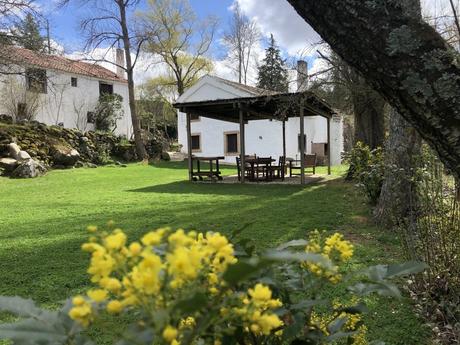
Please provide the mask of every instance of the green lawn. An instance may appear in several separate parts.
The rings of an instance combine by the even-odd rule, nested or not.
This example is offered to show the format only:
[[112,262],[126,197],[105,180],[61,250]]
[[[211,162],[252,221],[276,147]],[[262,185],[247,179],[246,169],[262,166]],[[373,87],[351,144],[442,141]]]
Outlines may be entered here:
[[[398,242],[394,235],[385,233],[370,222],[368,205],[351,184],[345,183],[340,179],[322,181],[313,185],[246,185],[192,184],[185,180],[187,175],[183,163],[162,163],[156,166],[130,165],[126,167],[111,167],[52,171],[42,178],[27,180],[0,179],[0,294],[30,297],[47,306],[52,306],[71,295],[87,289],[88,279],[85,272],[89,257],[80,251],[80,246],[87,236],[85,229],[88,224],[102,225],[112,219],[134,239],[149,230],[164,226],[228,233],[233,229],[248,225],[242,236],[252,238],[262,248],[305,236],[310,230],[319,229],[342,232],[357,246],[354,267],[393,261],[398,258]],[[414,315],[408,299],[397,301],[382,298],[371,300],[371,311],[367,317],[371,338],[384,340],[389,344],[427,344],[429,334]],[[343,173],[345,167],[335,167],[334,174]],[[224,168],[224,173],[235,173],[234,169]]]

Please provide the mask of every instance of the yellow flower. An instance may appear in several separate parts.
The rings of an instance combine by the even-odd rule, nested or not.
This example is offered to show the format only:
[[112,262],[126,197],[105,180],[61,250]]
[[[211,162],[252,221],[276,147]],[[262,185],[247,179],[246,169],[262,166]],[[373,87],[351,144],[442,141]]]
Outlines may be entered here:
[[72,300],[72,304],[75,306],[80,306],[84,304],[85,303],[85,299],[81,296],[75,296]]
[[87,227],[87,231],[91,233],[93,233],[97,231],[98,230],[97,226],[91,225]]
[[142,250],[142,245],[137,242],[132,242],[129,247],[129,251],[132,256],[136,256],[140,254]]
[[108,254],[103,251],[95,251],[92,255],[90,266],[87,272],[92,275],[91,282],[97,282],[101,280],[101,279],[110,275],[115,266],[115,260]]
[[73,302],[77,302],[77,304],[74,304],[74,307],[70,309],[69,314],[70,318],[80,323],[82,326],[87,327],[91,321],[92,319],[92,308],[90,303],[89,303],[81,297],[74,299]]
[[180,229],[168,236],[168,241],[171,245],[179,247],[180,246],[187,246],[194,242],[194,240],[185,234],[184,230]]
[[249,294],[256,303],[259,302],[265,302],[271,299],[272,293],[269,287],[265,286],[264,285],[259,283],[253,288],[255,289],[249,289]]
[[117,293],[121,288],[122,286],[119,280],[115,278],[109,278],[107,277],[100,280],[99,285],[104,288],[113,293]]
[[171,342],[176,339],[176,338],[178,334],[178,330],[170,325],[168,325],[163,331],[162,335],[164,339],[168,342]]
[[159,291],[160,287],[159,274],[162,268],[162,263],[160,257],[155,254],[151,253],[144,253],[144,259],[140,262],[141,263],[132,269],[131,275],[132,283],[135,288],[144,293],[150,295],[155,294]]
[[89,298],[95,302],[100,302],[104,301],[107,297],[107,291],[102,289],[95,289],[93,290],[89,290],[87,294]]
[[141,242],[145,245],[156,245],[160,243],[161,243],[162,238],[166,231],[166,229],[159,229],[155,231],[152,231],[148,233],[142,237]]
[[121,312],[123,308],[123,305],[120,301],[116,300],[111,300],[107,305],[107,311],[112,314],[117,314]]
[[189,248],[183,247],[176,247],[172,253],[167,254],[166,259],[168,263],[168,273],[180,279],[192,279],[196,277],[198,273],[198,270],[202,267],[201,262],[203,256],[203,252],[196,247]]
[[122,231],[118,231],[116,229],[113,233],[105,238],[105,245],[107,249],[112,249],[116,250],[121,248],[125,245],[127,238],[127,237]]
[[182,319],[180,322],[179,328],[181,329],[184,328],[190,328],[194,327],[196,323],[194,318],[192,317],[187,317],[186,319]]

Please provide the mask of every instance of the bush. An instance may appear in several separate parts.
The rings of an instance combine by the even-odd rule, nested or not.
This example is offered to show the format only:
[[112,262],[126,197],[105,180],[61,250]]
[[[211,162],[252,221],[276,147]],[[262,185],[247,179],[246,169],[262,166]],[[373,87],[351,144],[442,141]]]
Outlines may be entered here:
[[346,159],[349,165],[349,170],[346,178],[349,180],[356,180],[372,205],[376,205],[380,196],[383,183],[385,166],[383,156],[383,150],[379,148],[372,150],[366,145],[361,142],[358,142],[348,155]]
[[457,195],[459,186],[455,184],[454,178],[446,174],[443,165],[431,150],[425,147],[421,161],[423,165],[418,172],[416,189],[418,196],[417,202],[418,216],[414,222],[407,224],[401,230],[404,239],[405,251],[410,258],[418,258],[425,261],[430,266],[423,276],[417,278],[413,287],[423,307],[423,312],[426,317],[437,324],[438,335],[445,344],[452,344],[460,341],[460,238],[460,203]]
[[[81,247],[91,254],[89,272],[93,286],[85,295],[76,296],[57,312],[41,310],[30,301],[14,297],[0,297],[0,309],[26,318],[14,323],[0,325],[0,339],[10,339],[22,344],[92,344],[88,334],[92,334],[92,324],[109,314],[121,324],[129,322],[118,344],[293,344],[315,344],[334,343],[341,340],[349,344],[366,344],[366,328],[360,316],[365,309],[362,297],[372,293],[394,296],[400,295],[397,289],[388,279],[417,272],[425,267],[419,263],[372,267],[345,281],[347,264],[353,254],[353,246],[338,233],[328,237],[316,230],[307,240],[295,240],[258,255],[254,255],[254,247],[245,240],[238,241],[235,248],[222,234],[209,232],[205,234],[165,228],[147,233],[138,241],[128,244],[126,235],[119,229],[102,231],[93,226],[88,228],[91,233],[90,241]],[[347,282],[349,303],[342,304],[328,300],[327,286],[336,284],[340,281]],[[104,322],[96,324],[98,331],[111,334],[113,324]]]
[[99,99],[98,103],[94,111],[94,117],[95,129],[97,130],[106,132],[115,130],[117,124],[117,120],[121,119],[124,113],[123,106],[123,99],[121,95],[115,94],[102,94]]

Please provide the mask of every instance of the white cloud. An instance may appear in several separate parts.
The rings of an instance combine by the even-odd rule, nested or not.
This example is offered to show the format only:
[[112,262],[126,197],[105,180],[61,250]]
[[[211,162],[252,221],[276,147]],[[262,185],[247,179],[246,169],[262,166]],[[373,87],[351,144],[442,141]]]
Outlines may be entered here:
[[272,33],[280,47],[286,50],[288,54],[294,56],[301,55],[304,50],[319,42],[321,38],[297,13],[287,1],[261,0],[234,0],[238,1],[243,12],[249,17],[254,19],[258,24],[263,34],[267,37]]

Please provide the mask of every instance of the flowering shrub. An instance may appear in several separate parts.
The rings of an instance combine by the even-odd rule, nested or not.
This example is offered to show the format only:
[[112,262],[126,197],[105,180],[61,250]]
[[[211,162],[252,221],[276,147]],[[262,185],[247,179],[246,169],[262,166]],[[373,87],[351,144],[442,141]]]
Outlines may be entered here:
[[357,181],[359,186],[367,197],[372,205],[376,204],[380,195],[383,183],[385,166],[383,156],[383,151],[381,147],[371,150],[368,146],[361,142],[357,142],[346,159],[349,165],[349,168],[346,179]]
[[160,229],[145,234],[140,241],[128,243],[126,234],[120,229],[112,230],[111,225],[107,231],[92,226],[88,228],[91,234],[89,241],[81,247],[92,255],[88,271],[93,287],[83,295],[75,296],[60,311],[54,312],[39,309],[30,301],[12,297],[0,297],[0,308],[26,318],[14,323],[0,325],[0,339],[11,339],[14,343],[23,344],[93,344],[85,329],[91,329],[93,323],[108,313],[122,321],[129,319],[132,323],[126,327],[123,338],[116,344],[165,344],[169,345],[188,344],[319,344],[332,343],[343,338],[348,344],[366,344],[366,328],[360,315],[365,309],[360,297],[375,292],[388,295],[398,295],[398,289],[386,279],[399,275],[419,272],[424,266],[416,263],[400,265],[371,267],[355,278],[364,282],[349,287],[351,304],[344,305],[335,300],[328,302],[322,293],[326,287],[346,280],[343,274],[353,254],[353,246],[338,233],[328,236],[318,231],[312,232],[309,239],[292,241],[257,256],[253,255],[253,249],[244,239],[232,245],[224,235],[210,232],[203,234],[192,231]]

